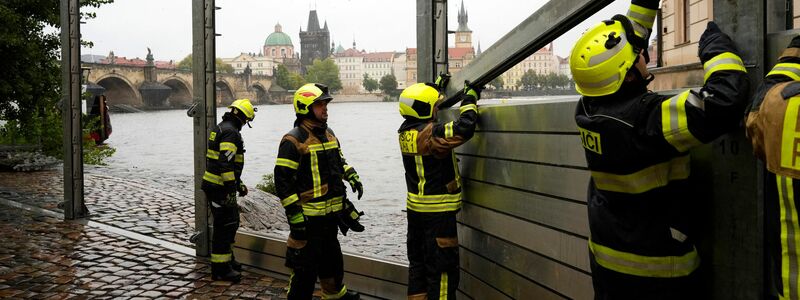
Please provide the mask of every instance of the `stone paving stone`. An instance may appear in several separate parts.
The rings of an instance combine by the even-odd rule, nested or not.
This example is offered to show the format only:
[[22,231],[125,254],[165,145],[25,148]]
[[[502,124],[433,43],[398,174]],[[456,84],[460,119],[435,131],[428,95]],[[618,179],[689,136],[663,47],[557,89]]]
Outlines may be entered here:
[[[207,299],[235,295],[251,297],[254,293],[258,295],[280,295],[286,292],[280,287],[255,284],[263,282],[273,283],[283,281],[245,271],[244,282],[253,284],[244,285],[210,281],[209,264],[192,256],[170,251],[77,223],[65,222],[57,218],[45,217],[14,208],[0,206],[0,243],[6,245],[0,252],[0,298],[49,299],[125,299],[133,297],[151,298],[176,297]],[[154,270],[145,265],[144,261],[153,261],[153,265],[169,271],[166,275],[158,274],[159,269]],[[159,254],[150,257],[150,252]],[[0,195],[7,200],[8,195]]]

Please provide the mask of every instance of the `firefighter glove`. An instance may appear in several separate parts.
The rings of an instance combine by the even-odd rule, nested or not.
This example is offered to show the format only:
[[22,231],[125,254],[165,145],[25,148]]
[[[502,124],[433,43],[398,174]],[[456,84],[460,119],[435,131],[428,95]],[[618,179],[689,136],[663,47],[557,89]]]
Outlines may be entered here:
[[345,179],[349,182],[352,190],[352,192],[354,192],[358,191],[358,196],[356,197],[360,200],[363,194],[363,186],[357,173],[354,168],[350,167],[347,167],[347,168],[344,175]]
[[466,100],[470,97],[471,97],[476,101],[480,99],[480,95],[482,90],[483,90],[483,87],[477,87],[472,85],[469,81],[465,81],[465,83],[463,93],[465,95],[464,100]]
[[286,215],[289,222],[290,228],[290,234],[293,239],[300,240],[307,240],[306,229],[306,217],[302,212],[298,212],[291,215]]
[[231,192],[233,193],[228,193],[225,198],[223,205],[227,207],[235,207],[238,205],[237,202],[237,196],[235,192]]
[[727,52],[738,53],[738,52],[732,40],[728,35],[721,31],[717,24],[713,22],[708,22],[707,28],[703,33],[699,41],[698,54],[699,57],[703,63],[720,54]]
[[444,91],[451,77],[452,76],[448,73],[443,73],[438,76],[434,84],[435,84],[436,88],[440,91],[440,93]]
[[238,190],[238,195],[242,197],[246,196],[248,193],[248,189],[245,184],[241,183],[240,183],[237,190]]

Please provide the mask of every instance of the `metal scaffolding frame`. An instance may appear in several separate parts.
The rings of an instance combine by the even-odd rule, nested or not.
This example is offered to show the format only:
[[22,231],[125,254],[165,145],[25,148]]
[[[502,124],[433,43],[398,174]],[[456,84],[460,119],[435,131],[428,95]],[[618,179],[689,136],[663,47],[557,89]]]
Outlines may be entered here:
[[82,144],[81,80],[80,55],[80,5],[78,0],[60,0],[60,7],[62,63],[62,99],[61,104],[63,128],[63,144],[64,208],[64,218],[69,220],[84,218],[87,214],[84,203],[84,194]]

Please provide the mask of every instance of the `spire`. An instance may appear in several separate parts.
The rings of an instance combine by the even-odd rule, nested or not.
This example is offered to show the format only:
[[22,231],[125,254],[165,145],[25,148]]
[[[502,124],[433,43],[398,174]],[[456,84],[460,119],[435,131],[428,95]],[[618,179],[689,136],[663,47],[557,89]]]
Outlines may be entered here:
[[468,24],[468,14],[466,10],[464,5],[463,0],[462,0],[461,7],[461,8],[458,13],[458,27],[457,31],[462,32],[471,32],[471,31],[468,27],[467,22]]
[[319,31],[320,29],[316,10],[311,10],[309,14],[307,29],[310,33],[311,32]]
[[326,20],[324,23],[323,31],[328,31],[328,27],[327,22]]
[[480,44],[480,40],[478,43],[477,50],[477,54],[475,55],[480,55],[482,52]]
[[276,29],[273,31],[278,32],[282,32],[282,27],[280,23],[279,22],[277,23],[276,24],[274,28]]

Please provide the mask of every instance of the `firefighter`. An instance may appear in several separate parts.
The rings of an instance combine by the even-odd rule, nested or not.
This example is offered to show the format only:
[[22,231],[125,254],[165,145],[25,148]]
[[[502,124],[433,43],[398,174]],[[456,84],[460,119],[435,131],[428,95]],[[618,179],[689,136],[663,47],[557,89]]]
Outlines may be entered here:
[[751,140],[755,155],[764,161],[768,170],[766,183],[764,208],[766,224],[765,228],[767,264],[766,284],[768,296],[783,299],[797,299],[800,295],[800,290],[797,280],[799,274],[798,265],[800,251],[797,239],[800,235],[799,230],[798,212],[795,197],[800,189],[800,120],[797,115],[800,108],[800,36],[796,36],[789,44],[756,92],[746,119],[747,134]]
[[617,15],[590,28],[575,44],[570,57],[570,66],[577,90],[582,96],[577,105],[575,116],[591,175],[587,200],[591,236],[589,242],[592,277],[596,299],[696,299],[699,291],[697,269],[700,263],[695,245],[696,233],[690,217],[701,199],[696,199],[688,183],[690,164],[689,149],[711,141],[739,125],[749,90],[749,83],[745,68],[731,39],[711,21],[699,41],[699,57],[704,66],[704,86],[698,91],[687,90],[671,97],[647,91],[647,85],[655,77],[647,71],[647,43],[658,8],[659,0],[633,0],[627,15]]
[[240,180],[244,163],[244,146],[240,131],[245,123],[249,126],[254,117],[257,110],[251,103],[249,99],[239,99],[227,107],[232,109],[223,115],[222,120],[218,125],[212,128],[209,135],[206,159],[206,171],[203,177],[202,187],[211,206],[214,227],[212,239],[211,259],[212,265],[212,280],[219,280],[237,282],[241,279],[241,265],[233,259],[232,249],[236,232],[239,226],[239,208],[237,202],[237,196],[245,196],[248,192],[247,188]]
[[338,140],[331,129],[327,127],[327,105],[332,99],[327,86],[317,83],[309,83],[299,88],[294,95],[293,104],[297,118],[293,128],[281,140],[274,173],[277,195],[281,200],[290,226],[290,234],[287,241],[286,266],[291,269],[288,299],[311,299],[317,278],[319,278],[323,299],[360,299],[360,294],[348,290],[343,283],[343,258],[337,235],[341,223],[351,229],[362,232],[364,228],[358,222],[360,214],[346,198],[346,189],[343,181],[348,181],[354,191],[358,191],[358,199],[363,195],[363,187],[354,168],[346,163]]
[[457,162],[453,149],[469,140],[473,135],[478,117],[477,104],[481,89],[465,85],[460,108],[460,115],[457,120],[444,123],[436,121],[437,106],[441,98],[439,91],[445,84],[417,83],[405,89],[400,95],[399,110],[405,120],[398,130],[399,142],[405,173],[407,189],[407,209],[408,229],[407,252],[409,260],[408,299],[455,299],[455,293],[459,280],[459,255],[456,225],[456,213],[461,209],[462,187]]

